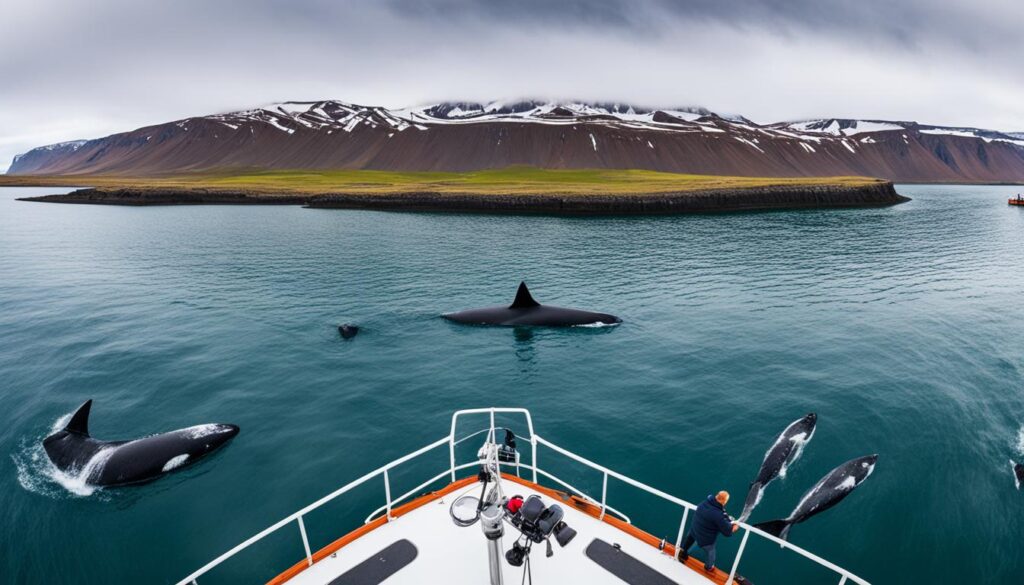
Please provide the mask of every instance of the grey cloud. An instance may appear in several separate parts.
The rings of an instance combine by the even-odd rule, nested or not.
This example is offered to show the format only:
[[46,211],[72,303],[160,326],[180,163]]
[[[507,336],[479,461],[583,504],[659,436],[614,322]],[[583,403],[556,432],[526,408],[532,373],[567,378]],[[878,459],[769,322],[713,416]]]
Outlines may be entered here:
[[[899,44],[912,44],[925,37],[941,34],[945,41],[976,49],[992,47],[992,35],[1000,32],[1013,33],[1024,23],[1024,3],[1004,0],[971,1],[965,0],[577,0],[554,2],[543,0],[523,0],[516,2],[488,0],[443,0],[426,3],[415,0],[387,0],[396,14],[437,21],[475,19],[500,23],[517,23],[570,29],[574,28],[599,27],[610,31],[625,30],[637,36],[669,34],[682,22],[713,22],[733,26],[775,30],[778,34],[799,34],[807,31],[873,40],[884,39]],[[1008,35],[1003,42],[1011,41],[1016,35]]]
[[626,101],[652,106],[685,104],[744,114],[758,121],[828,116],[916,119],[928,122],[1024,129],[1024,80],[1018,58],[1024,51],[1024,4],[1018,0],[952,1],[899,0],[732,0],[590,0],[498,2],[475,0],[242,0],[169,2],[39,0],[6,5],[0,27],[0,170],[16,153],[47,142],[98,136],[151,123],[277,101],[331,98],[394,107],[445,99],[488,99],[530,96]]

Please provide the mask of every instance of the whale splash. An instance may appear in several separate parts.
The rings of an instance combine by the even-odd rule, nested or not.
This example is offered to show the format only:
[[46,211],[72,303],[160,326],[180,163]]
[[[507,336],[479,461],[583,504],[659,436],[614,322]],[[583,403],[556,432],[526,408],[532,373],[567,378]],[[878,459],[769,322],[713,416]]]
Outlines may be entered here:
[[53,498],[59,498],[68,496],[83,497],[92,496],[103,488],[88,483],[89,478],[100,472],[112,453],[110,449],[101,450],[80,468],[65,472],[57,468],[48,458],[42,445],[42,439],[65,427],[73,415],[72,411],[56,419],[48,431],[40,436],[22,439],[19,444],[19,448],[11,456],[16,472],[17,481],[26,491]]

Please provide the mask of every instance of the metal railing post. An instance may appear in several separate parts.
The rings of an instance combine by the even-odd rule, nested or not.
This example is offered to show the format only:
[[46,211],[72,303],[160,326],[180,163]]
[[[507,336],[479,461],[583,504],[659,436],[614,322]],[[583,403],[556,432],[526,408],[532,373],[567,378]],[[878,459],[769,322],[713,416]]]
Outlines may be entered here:
[[608,484],[608,474],[604,472],[603,477],[603,482],[601,502],[601,511],[599,519],[601,522],[604,519],[606,510],[607,488]]
[[300,515],[297,519],[306,555],[308,566],[312,566],[313,562],[311,551],[306,531],[304,524],[303,517]]
[[385,492],[386,498],[386,518],[389,523],[393,518],[391,514],[391,505],[392,505],[390,484],[388,471],[386,468],[384,471]]
[[677,538],[675,542],[675,558],[678,559],[680,555],[680,548],[689,511],[689,508],[684,506],[684,512],[677,535]]
[[490,412],[490,443],[496,443],[495,430],[495,409],[491,407]]
[[742,539],[731,569],[728,580],[726,581],[726,585],[733,585],[735,576],[750,533],[749,529],[744,529],[744,534]]
[[456,480],[455,447],[454,438],[454,434],[449,435],[450,466],[451,470],[451,481],[453,484]]
[[533,476],[532,480],[535,485],[538,480],[538,475],[537,470],[538,466],[537,457],[537,436],[531,436],[532,452],[532,458]]

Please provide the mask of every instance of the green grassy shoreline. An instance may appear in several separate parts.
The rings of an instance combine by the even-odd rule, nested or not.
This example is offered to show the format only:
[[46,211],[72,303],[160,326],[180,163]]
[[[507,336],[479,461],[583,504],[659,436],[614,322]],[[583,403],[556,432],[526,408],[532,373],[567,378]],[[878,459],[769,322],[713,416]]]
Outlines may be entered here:
[[70,193],[24,198],[36,202],[138,206],[179,205],[303,205],[307,207],[415,211],[587,215],[668,214],[785,209],[868,207],[892,205],[908,200],[897,194],[891,182],[861,177],[797,178],[772,178],[689,175],[637,170],[553,170],[522,167],[463,173],[420,173],[355,170],[341,171],[259,171],[150,177],[73,176],[51,177],[11,177],[4,185],[90,186]]
[[118,189],[201,190],[250,193],[254,195],[346,193],[407,193],[579,195],[632,195],[728,189],[756,189],[768,187],[818,187],[823,186],[852,187],[883,184],[887,182],[865,177],[776,178],[676,174],[643,170],[582,169],[572,170],[514,167],[462,173],[440,172],[394,172],[369,170],[291,171],[232,171],[166,176],[136,177],[101,175],[34,176],[30,175],[0,176],[0,186],[88,186],[100,189]]

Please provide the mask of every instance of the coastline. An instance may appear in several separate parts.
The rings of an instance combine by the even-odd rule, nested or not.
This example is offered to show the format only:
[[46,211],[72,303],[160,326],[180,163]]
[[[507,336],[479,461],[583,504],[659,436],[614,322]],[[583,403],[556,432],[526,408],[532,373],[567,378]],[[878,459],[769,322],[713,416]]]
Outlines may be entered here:
[[489,213],[529,213],[563,215],[655,215],[787,209],[873,207],[896,205],[910,200],[897,193],[892,182],[880,181],[861,185],[772,185],[760,187],[708,189],[663,192],[602,194],[584,193],[489,193],[424,191],[390,192],[291,193],[201,189],[91,188],[77,190],[67,194],[27,197],[18,200],[36,202],[138,206],[195,205],[299,205],[320,209],[360,209],[406,211]]
[[475,194],[423,192],[380,194],[327,194],[311,198],[306,205],[311,208],[324,208],[493,213],[530,213],[560,215],[652,215],[819,208],[877,207],[899,204],[910,200],[896,193],[893,183],[852,186],[827,185],[817,186],[771,186],[751,188],[731,188],[649,193],[607,194]]

